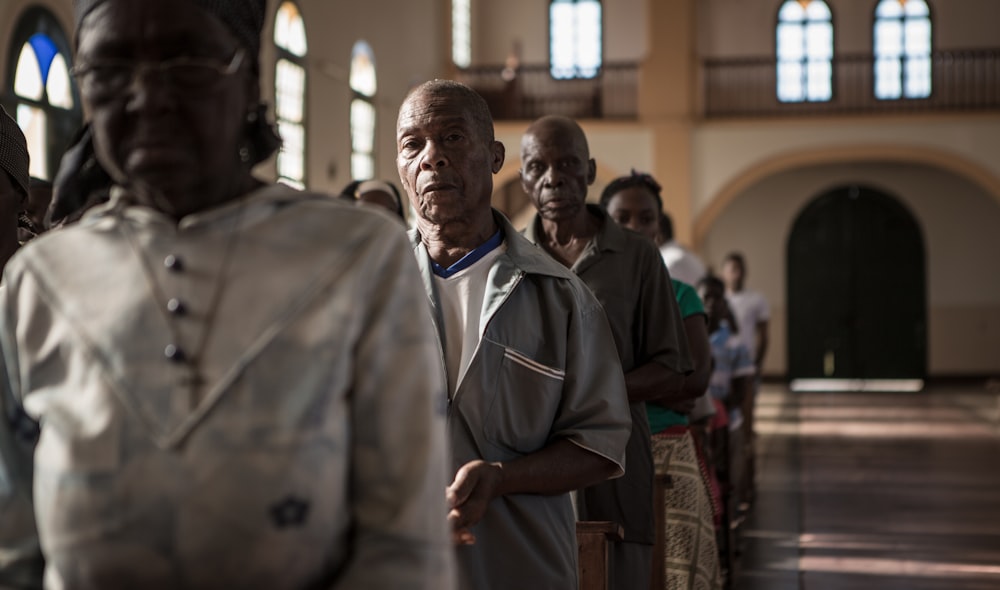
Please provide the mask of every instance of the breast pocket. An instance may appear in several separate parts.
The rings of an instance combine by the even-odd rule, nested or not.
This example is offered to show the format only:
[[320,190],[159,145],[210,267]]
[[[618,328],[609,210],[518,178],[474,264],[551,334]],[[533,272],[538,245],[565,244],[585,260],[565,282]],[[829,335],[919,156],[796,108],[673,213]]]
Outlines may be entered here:
[[518,455],[527,454],[541,449],[547,444],[560,404],[565,378],[564,370],[539,361],[511,348],[499,346],[497,351],[501,356],[493,400],[489,407],[483,433],[489,442],[503,451]]

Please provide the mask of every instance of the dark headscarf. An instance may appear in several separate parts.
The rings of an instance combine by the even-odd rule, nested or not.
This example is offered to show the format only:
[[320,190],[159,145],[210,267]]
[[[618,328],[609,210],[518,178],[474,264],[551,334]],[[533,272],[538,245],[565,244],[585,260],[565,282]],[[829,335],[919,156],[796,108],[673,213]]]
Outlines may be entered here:
[[77,220],[89,207],[108,199],[112,180],[110,176],[100,165],[95,156],[90,125],[86,124],[77,134],[71,147],[64,153],[54,180],[52,199],[43,225],[46,229]]
[[8,174],[14,183],[15,188],[20,192],[22,203],[26,200],[28,195],[30,178],[29,174],[30,158],[25,137],[19,126],[0,105],[0,171]]
[[[194,4],[200,7],[220,20],[234,35],[245,48],[251,60],[254,75],[259,74],[259,55],[261,47],[261,36],[265,20],[266,0],[189,0]],[[258,103],[248,115],[247,127],[245,135],[249,142],[249,165],[255,165],[264,161],[280,148],[282,142],[272,124],[268,121],[266,104],[257,97],[253,97]],[[79,39],[79,29],[85,17],[106,0],[74,0],[77,37]]]
[[[248,52],[256,65],[261,47],[261,34],[265,20],[266,0],[190,0],[195,4],[214,15],[231,30]],[[106,0],[75,0],[76,28],[78,32],[83,19],[94,9]]]

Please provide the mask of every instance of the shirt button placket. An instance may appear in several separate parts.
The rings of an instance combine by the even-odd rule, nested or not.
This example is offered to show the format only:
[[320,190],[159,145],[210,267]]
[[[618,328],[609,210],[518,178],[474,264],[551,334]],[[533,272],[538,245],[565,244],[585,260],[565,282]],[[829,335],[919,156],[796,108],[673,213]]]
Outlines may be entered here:
[[[174,363],[185,363],[188,359],[184,351],[178,343],[172,343],[165,346],[164,353],[165,358]],[[163,263],[166,269],[174,274],[183,272],[184,265],[180,257],[171,253],[165,257]],[[166,306],[168,313],[175,317],[181,317],[186,314],[187,309],[183,302],[177,298],[171,298],[166,302]]]

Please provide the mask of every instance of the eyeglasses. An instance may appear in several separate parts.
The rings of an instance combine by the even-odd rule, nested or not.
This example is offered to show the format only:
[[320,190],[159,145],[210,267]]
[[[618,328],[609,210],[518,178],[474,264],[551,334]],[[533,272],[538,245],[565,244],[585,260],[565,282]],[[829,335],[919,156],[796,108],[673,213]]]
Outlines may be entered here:
[[155,62],[115,59],[99,60],[78,65],[71,70],[74,77],[78,80],[82,92],[96,99],[116,97],[125,91],[143,72],[152,71],[165,83],[181,91],[196,92],[204,92],[210,90],[222,79],[238,72],[245,58],[245,49],[238,49],[227,64],[211,58],[181,57]]

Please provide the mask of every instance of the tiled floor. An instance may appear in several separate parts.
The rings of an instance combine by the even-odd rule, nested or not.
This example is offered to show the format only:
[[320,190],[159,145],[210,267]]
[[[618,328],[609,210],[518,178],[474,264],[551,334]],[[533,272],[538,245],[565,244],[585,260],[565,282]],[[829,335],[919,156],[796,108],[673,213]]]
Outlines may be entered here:
[[736,590],[1000,590],[1000,398],[983,387],[932,387],[920,393],[791,393],[781,386],[765,386],[758,402],[758,499],[744,527],[743,552],[735,586]]

